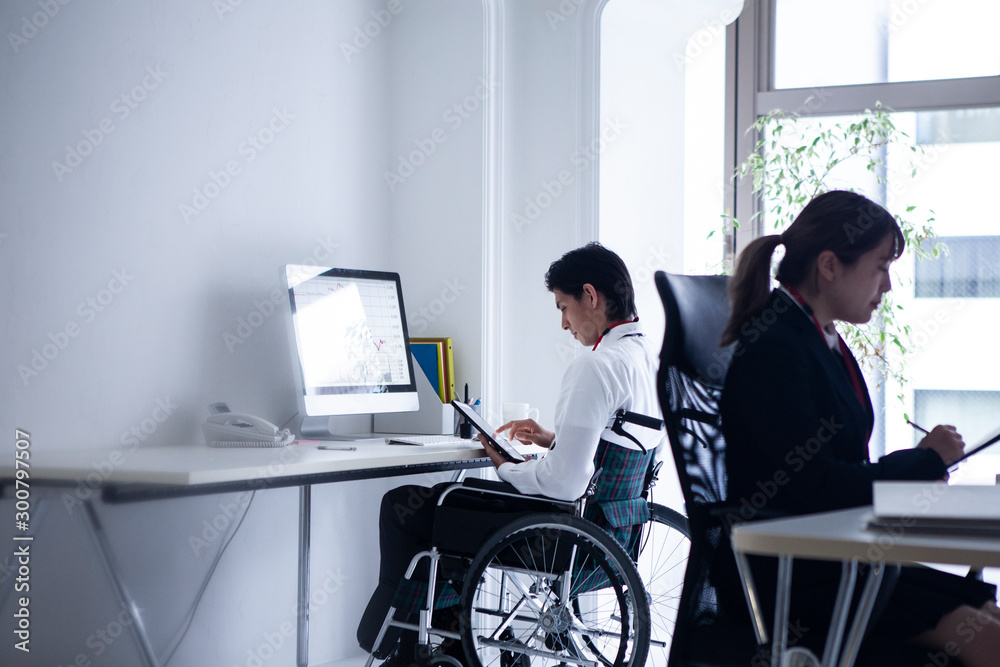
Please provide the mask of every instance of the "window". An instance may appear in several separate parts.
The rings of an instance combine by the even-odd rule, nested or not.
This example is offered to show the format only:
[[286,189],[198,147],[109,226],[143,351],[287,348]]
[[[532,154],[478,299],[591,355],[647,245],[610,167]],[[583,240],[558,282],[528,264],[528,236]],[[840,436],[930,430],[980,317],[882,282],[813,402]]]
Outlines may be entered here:
[[817,0],[777,0],[775,7],[775,59],[774,76],[776,88],[797,88],[991,76],[1000,74],[1000,51],[997,47],[996,27],[1000,21],[1000,3],[981,0],[839,0],[832,2]]
[[[777,108],[798,113],[806,125],[848,122],[879,102],[893,109],[892,122],[912,139],[910,145],[890,147],[885,153],[887,183],[878,183],[872,174],[846,167],[830,175],[829,186],[857,189],[897,213],[917,220],[933,217],[933,228],[949,249],[944,257],[914,262],[905,255],[896,265],[893,298],[904,309],[896,316],[912,330],[907,353],[888,357],[894,368],[901,368],[910,381],[902,386],[876,374],[867,377],[877,416],[871,444],[872,457],[911,445],[914,436],[903,415],[912,415],[920,424],[954,423],[970,443],[978,437],[981,416],[1000,414],[1000,364],[989,336],[1000,324],[995,298],[1000,298],[1000,216],[995,207],[996,165],[1000,159],[1000,51],[994,32],[1000,20],[1000,3],[986,0],[748,0],[727,44],[737,49],[726,96],[735,121],[728,129],[726,150],[733,168],[749,154],[757,137],[744,135],[757,117]],[[773,203],[756,199],[746,178],[727,202],[740,221],[749,221],[754,210],[767,212]],[[736,251],[772,228],[763,215],[737,231]],[[917,142],[923,146],[923,153],[910,151]]]

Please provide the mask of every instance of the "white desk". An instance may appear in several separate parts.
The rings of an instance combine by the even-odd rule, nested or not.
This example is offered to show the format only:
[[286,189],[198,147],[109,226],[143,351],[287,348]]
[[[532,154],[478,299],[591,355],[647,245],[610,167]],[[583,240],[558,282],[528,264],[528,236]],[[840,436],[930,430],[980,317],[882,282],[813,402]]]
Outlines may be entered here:
[[752,554],[779,557],[778,591],[776,604],[772,664],[777,666],[786,646],[787,616],[790,596],[791,562],[794,557],[841,561],[845,566],[843,581],[823,661],[824,665],[834,665],[840,651],[858,562],[873,564],[851,633],[847,638],[840,664],[848,667],[853,664],[880,584],[883,564],[911,564],[917,562],[968,565],[974,567],[1000,567],[1000,537],[971,537],[952,535],[937,535],[908,531],[903,527],[890,531],[867,528],[872,515],[871,506],[825,513],[756,522],[734,526],[732,533],[733,550],[739,555]]
[[[293,486],[299,487],[298,617],[297,665],[308,666],[309,553],[311,518],[311,486],[315,484],[491,466],[479,441],[450,445],[417,446],[388,445],[380,438],[349,443],[330,442],[273,448],[210,448],[203,446],[175,446],[105,451],[31,451],[30,486],[83,486],[90,491],[100,490],[106,502],[131,502],[152,499]],[[95,536],[120,602],[129,610],[146,664],[155,667],[158,663],[132,599],[118,573],[118,568],[90,499],[83,500],[86,518]],[[0,466],[0,485],[7,485],[15,476],[12,458]],[[320,451],[319,445],[356,446],[356,451]]]
[[[140,448],[131,451],[124,449],[109,451],[31,451],[31,481],[74,484],[80,478],[87,484],[89,476],[98,475],[102,486],[147,485],[190,487],[215,484],[242,483],[259,480],[256,487],[278,485],[290,478],[312,475],[360,474],[358,478],[377,477],[379,471],[391,474],[407,474],[410,467],[427,465],[436,466],[483,459],[486,455],[478,441],[452,446],[423,446],[386,445],[382,438],[347,443],[329,442],[272,448],[211,448],[201,445]],[[11,479],[14,469],[10,460],[0,464],[0,478]],[[329,451],[317,449],[321,444],[331,446],[349,445],[358,447],[356,451]]]

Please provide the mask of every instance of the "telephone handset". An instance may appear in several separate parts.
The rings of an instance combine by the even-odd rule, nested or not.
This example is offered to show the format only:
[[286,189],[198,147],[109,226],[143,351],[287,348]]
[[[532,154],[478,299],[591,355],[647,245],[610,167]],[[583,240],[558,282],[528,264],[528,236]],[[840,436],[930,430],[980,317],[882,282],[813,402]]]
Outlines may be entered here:
[[209,416],[202,426],[207,444],[211,447],[278,447],[290,444],[295,436],[287,429],[279,430],[276,426],[261,418],[246,414],[230,412],[225,404],[212,404],[212,410],[217,413]]

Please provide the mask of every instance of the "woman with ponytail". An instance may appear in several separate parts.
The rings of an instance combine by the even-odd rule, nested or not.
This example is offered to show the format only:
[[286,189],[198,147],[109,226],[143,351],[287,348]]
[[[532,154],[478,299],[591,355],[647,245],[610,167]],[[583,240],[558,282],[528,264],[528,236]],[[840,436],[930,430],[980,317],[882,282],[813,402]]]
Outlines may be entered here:
[[[960,457],[965,444],[953,426],[937,425],[916,447],[869,460],[868,443],[874,422],[872,405],[859,365],[836,331],[835,322],[867,323],[890,287],[889,265],[903,253],[904,239],[895,220],[883,207],[854,192],[834,191],[814,197],[785,232],[756,239],[741,253],[730,288],[732,314],[721,342],[737,344],[719,405],[727,448],[728,504],[754,509],[748,520],[776,514],[806,514],[872,504],[874,480],[939,480],[947,477],[948,463]],[[1000,651],[1000,610],[996,609],[996,587],[926,568],[904,568],[886,609],[869,635],[939,650],[956,647],[965,666],[995,665]],[[806,643],[823,644],[841,570],[835,563],[795,561],[791,617],[810,629]],[[757,583],[764,592],[777,586],[774,558],[751,563]],[[721,583],[732,579],[719,576],[721,603],[734,610],[742,606],[742,593]],[[785,247],[772,290],[771,259],[780,244]],[[971,621],[983,630],[967,633]]]

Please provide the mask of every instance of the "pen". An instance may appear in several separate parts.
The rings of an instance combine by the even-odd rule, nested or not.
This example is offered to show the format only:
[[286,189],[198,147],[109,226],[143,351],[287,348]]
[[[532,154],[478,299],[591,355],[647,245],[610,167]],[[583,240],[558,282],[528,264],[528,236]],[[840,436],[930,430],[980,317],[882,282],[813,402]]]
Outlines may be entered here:
[[910,419],[906,419],[907,423],[915,429],[927,434],[931,433],[926,429],[909,420]]
[[356,451],[358,447],[352,446],[324,445],[321,445],[317,448],[321,450],[342,451]]
[[464,398],[465,403],[469,406],[469,388],[468,383],[465,383]]

